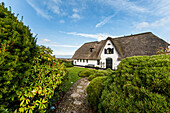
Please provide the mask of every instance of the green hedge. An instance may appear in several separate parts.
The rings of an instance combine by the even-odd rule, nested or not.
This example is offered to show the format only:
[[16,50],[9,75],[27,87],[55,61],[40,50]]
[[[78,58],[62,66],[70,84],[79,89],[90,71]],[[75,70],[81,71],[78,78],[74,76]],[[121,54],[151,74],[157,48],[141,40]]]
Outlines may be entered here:
[[112,74],[113,73],[115,72],[109,68],[110,69],[104,70],[97,70],[88,77],[88,81],[89,79],[90,81],[97,77],[104,76],[108,76]]
[[170,109],[170,97],[169,99],[170,93],[170,55],[157,55],[153,56],[139,56],[127,58],[122,60],[118,67],[118,70],[112,76],[108,77],[105,83],[105,87],[103,91],[102,90],[102,95],[100,99],[100,104],[98,105],[99,111],[100,112],[104,112],[108,113],[113,112],[170,112],[169,107]]
[[92,107],[96,110],[97,110],[97,105],[98,107],[100,97],[103,89],[103,84],[101,84],[105,81],[106,77],[107,76],[103,76],[101,77],[97,77],[91,81],[89,85],[86,90],[87,90],[87,95],[88,93],[87,98],[87,100]]
[[89,70],[84,70],[79,72],[78,75],[80,77],[88,77],[96,72],[98,70],[91,69]]
[[73,61],[64,61],[64,65],[67,67],[73,67]]
[[89,81],[94,80],[92,79],[96,78],[96,75],[95,74],[91,74],[88,78]]

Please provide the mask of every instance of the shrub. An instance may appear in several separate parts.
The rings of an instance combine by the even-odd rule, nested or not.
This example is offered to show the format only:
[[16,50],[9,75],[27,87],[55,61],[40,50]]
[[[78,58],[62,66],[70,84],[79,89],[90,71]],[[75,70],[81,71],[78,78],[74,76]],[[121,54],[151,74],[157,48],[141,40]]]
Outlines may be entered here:
[[78,76],[82,77],[86,77],[90,76],[90,75],[95,73],[97,71],[95,70],[92,69],[88,70],[84,70],[79,72],[78,75]]
[[34,56],[38,55],[37,54],[38,49],[36,45],[36,41],[35,37],[32,36],[31,30],[27,26],[23,25],[22,20],[20,21],[17,20],[17,16],[16,18],[13,13],[12,15],[10,10],[9,12],[6,7],[5,9],[4,7],[4,3],[0,4],[0,55],[0,103],[1,101],[0,109],[7,109],[11,112],[18,108],[20,101],[18,97],[17,93],[20,88],[26,89],[24,87],[29,81],[30,70],[32,67]]
[[105,73],[101,71],[99,71],[95,73],[96,78],[97,77],[101,76],[105,76]]
[[103,76],[101,77],[97,77],[91,81],[89,85],[86,90],[87,90],[87,95],[88,93],[87,98],[87,100],[92,107],[96,110],[97,110],[97,108],[99,101],[102,91],[103,87],[103,82],[105,81],[106,77],[107,76]]
[[102,90],[102,95],[100,99],[100,104],[98,105],[99,109],[99,112],[169,112],[170,102],[169,96],[170,92],[170,78],[169,80],[170,72],[170,55],[157,55],[153,56],[139,56],[127,58],[122,60],[118,67],[118,68],[114,75],[111,75],[111,78],[108,77],[105,83],[105,87],[103,91]]
[[73,67],[73,61],[65,61],[64,64],[66,67]]
[[90,81],[94,79],[96,77],[95,74],[93,74],[89,76],[88,79]]
[[93,74],[89,76],[88,80],[91,80],[95,78],[96,77],[103,76],[107,76],[112,75],[110,74],[114,72],[111,70],[99,70],[97,71]]
[[30,29],[24,25],[23,25],[22,21],[18,21],[16,16],[6,9],[3,2],[0,6],[0,62],[0,103],[1,101],[0,108],[0,112],[4,111],[11,112],[46,112],[47,106],[48,108],[49,101],[53,96],[58,97],[62,91],[62,87],[64,83],[67,78],[67,72],[64,67],[64,64],[57,61],[55,57],[51,55],[53,51],[49,48],[41,47],[36,46],[36,41],[35,37],[33,37]]

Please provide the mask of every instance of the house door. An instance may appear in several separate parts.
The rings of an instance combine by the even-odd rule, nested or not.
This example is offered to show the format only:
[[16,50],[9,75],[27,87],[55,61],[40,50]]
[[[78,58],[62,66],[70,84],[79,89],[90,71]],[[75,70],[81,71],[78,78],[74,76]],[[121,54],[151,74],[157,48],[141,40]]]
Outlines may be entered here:
[[112,70],[112,58],[107,58],[106,61],[106,68],[111,68]]

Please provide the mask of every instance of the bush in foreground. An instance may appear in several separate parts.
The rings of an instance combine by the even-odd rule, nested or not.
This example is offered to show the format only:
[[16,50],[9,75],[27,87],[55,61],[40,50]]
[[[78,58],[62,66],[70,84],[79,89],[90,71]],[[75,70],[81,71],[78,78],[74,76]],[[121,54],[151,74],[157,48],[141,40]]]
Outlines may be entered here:
[[17,16],[16,18],[13,13],[12,15],[10,10],[9,12],[6,7],[5,9],[4,7],[4,3],[0,4],[0,55],[0,103],[1,101],[0,109],[10,108],[13,112],[18,107],[20,103],[20,101],[17,94],[18,90],[22,89],[29,81],[28,77],[31,75],[30,70],[32,67],[34,56],[38,55],[37,54],[38,47],[36,45],[36,40],[32,35],[31,31],[28,26],[24,26],[22,22],[17,20]]
[[170,92],[170,78],[169,80],[170,74],[170,55],[156,55],[154,56],[142,56],[127,58],[122,60],[118,67],[118,69],[115,74],[110,77],[108,77],[105,83],[105,87],[103,91],[102,90],[102,95],[100,99],[100,104],[98,105],[99,111],[100,112],[104,112],[108,113],[113,112],[169,112],[170,104],[170,100],[169,96]]
[[102,91],[104,87],[102,83],[105,81],[106,77],[107,76],[103,76],[101,77],[97,77],[91,81],[89,85],[86,90],[87,90],[87,95],[88,93],[87,98],[87,100],[92,107],[96,110],[97,110],[97,107],[99,103],[99,101]]
[[24,25],[23,25],[22,21],[18,21],[14,14],[11,14],[11,11],[8,11],[7,8],[4,8],[4,2],[0,7],[0,64],[0,103],[1,101],[0,108],[0,112],[30,112],[28,113],[37,112],[46,112],[50,99],[54,96],[59,97],[63,87],[62,86],[67,78],[67,72],[63,63],[58,62],[55,57],[51,55],[52,51],[48,48],[44,47],[37,47],[35,37],[33,37],[30,29]]

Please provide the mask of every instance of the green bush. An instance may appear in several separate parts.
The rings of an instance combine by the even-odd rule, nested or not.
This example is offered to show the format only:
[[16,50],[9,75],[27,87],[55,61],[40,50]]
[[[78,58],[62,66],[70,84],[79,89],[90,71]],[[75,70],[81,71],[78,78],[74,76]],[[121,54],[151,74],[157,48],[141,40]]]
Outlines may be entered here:
[[67,80],[67,72],[63,63],[60,63],[55,57],[51,55],[53,51],[48,48],[42,47],[38,47],[36,44],[36,39],[32,35],[31,30],[22,23],[22,20],[18,21],[16,16],[6,9],[3,2],[0,6],[0,91],[0,112],[6,111],[9,112],[31,112],[29,113],[36,112],[45,112],[49,104],[50,99],[54,96],[54,97],[58,97],[62,91],[65,80]]
[[89,69],[91,70],[84,70],[79,72],[78,75],[80,77],[87,77],[95,73],[97,71],[93,69]]
[[90,81],[94,79],[96,77],[95,74],[93,74],[89,76],[88,79]]
[[122,60],[118,67],[117,71],[114,72],[116,73],[107,78],[103,92],[102,90],[102,95],[100,99],[100,104],[98,105],[99,111],[100,112],[104,112],[108,113],[113,112],[169,112],[170,104],[170,97],[169,99],[170,91],[170,78],[169,80],[170,74],[170,55],[157,55],[153,56],[139,56],[127,58]]
[[95,78],[96,77],[103,76],[107,76],[111,75],[114,71],[112,71],[109,67],[109,71],[108,69],[106,70],[99,70],[95,71],[95,73],[89,76],[88,80],[91,80]]
[[64,62],[64,65],[67,67],[73,67],[73,61],[68,61]]
[[96,110],[97,110],[97,107],[99,103],[99,101],[102,91],[104,87],[103,86],[103,82],[105,81],[106,77],[107,76],[103,76],[101,77],[97,77],[91,81],[89,85],[86,90],[87,90],[87,95],[88,93],[87,98],[87,100],[92,107]]
[[13,13],[12,15],[10,10],[9,12],[6,7],[5,9],[4,7],[4,3],[0,4],[0,91],[0,103],[1,101],[0,109],[5,109],[10,108],[12,109],[9,109],[13,111],[19,107],[20,101],[17,94],[18,90],[26,85],[28,81],[28,77],[31,75],[30,70],[32,67],[34,56],[38,55],[37,54],[38,48],[36,45],[36,40],[32,35],[31,30],[20,21],[17,20],[17,16],[16,18]]

